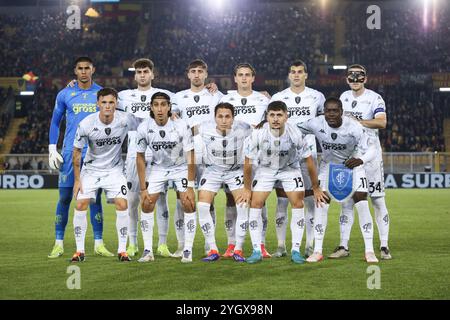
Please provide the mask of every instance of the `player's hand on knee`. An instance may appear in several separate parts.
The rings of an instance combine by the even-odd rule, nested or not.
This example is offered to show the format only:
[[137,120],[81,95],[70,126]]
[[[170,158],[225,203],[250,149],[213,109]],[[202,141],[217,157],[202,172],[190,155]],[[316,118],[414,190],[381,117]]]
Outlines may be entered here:
[[316,204],[316,207],[322,207],[322,204],[329,203],[330,198],[329,197],[325,192],[324,193],[320,187],[315,187],[317,188],[313,188],[314,199]]
[[49,167],[54,170],[56,170],[60,168],[61,163],[64,163],[64,161],[62,157],[58,152],[55,144],[50,144],[49,147]]
[[192,210],[195,210],[195,194],[193,190],[193,188],[189,187],[186,190],[185,194],[184,192],[184,204],[185,208],[188,208]]
[[247,189],[243,188],[236,200],[236,203],[239,204],[246,206],[250,206],[251,200],[251,191]]

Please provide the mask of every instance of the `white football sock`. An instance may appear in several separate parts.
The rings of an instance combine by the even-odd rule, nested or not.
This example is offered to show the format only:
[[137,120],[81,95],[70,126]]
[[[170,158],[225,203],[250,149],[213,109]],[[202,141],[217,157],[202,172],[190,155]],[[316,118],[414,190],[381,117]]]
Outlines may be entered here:
[[202,232],[205,238],[205,242],[209,245],[209,249],[212,250],[217,250],[217,248],[215,238],[215,232],[213,224],[213,221],[210,212],[210,204],[203,202],[198,202],[197,205],[198,205],[199,221]]
[[305,210],[305,227],[306,231],[305,248],[309,247],[313,249],[314,243],[314,223],[315,207],[314,198],[313,196],[309,196],[304,198]]
[[98,246],[103,244],[103,239],[95,239],[94,242],[94,249],[98,247]]
[[129,219],[129,214],[127,209],[122,211],[116,210],[116,229],[118,236],[118,253],[125,252],[126,250],[127,241],[128,237]]
[[137,240],[139,219],[138,208],[140,200],[139,196],[139,192],[136,192],[128,191],[127,196],[128,203],[129,221],[129,230],[128,230],[130,245],[137,245],[138,241]]
[[364,239],[365,247],[365,252],[374,252],[373,245],[373,222],[372,217],[370,213],[368,202],[369,201],[366,200],[355,203],[355,207],[358,213],[360,228]]
[[261,214],[262,220],[262,225],[261,240],[261,244],[265,244],[265,240],[267,228],[268,224],[267,211],[266,205],[263,206]]
[[353,211],[354,204],[354,200],[351,198],[341,204],[341,211],[339,219],[340,231],[340,245],[348,249],[348,243],[350,238],[352,226],[354,221],[354,209]]
[[325,204],[321,203],[322,207],[319,206],[319,208],[315,208],[314,227],[314,233],[315,241],[314,252],[322,253],[323,247],[323,242],[327,224],[328,212],[329,204]]
[[180,199],[176,199],[176,208],[174,217],[174,221],[176,233],[176,237],[178,242],[178,249],[183,249],[184,245],[185,238],[184,231],[185,226],[184,225],[184,210]]
[[74,226],[74,233],[76,242],[77,252],[85,252],[85,236],[87,228],[87,220],[86,216],[87,210],[83,211],[79,211],[75,209],[74,212],[73,224]]
[[169,226],[169,217],[168,202],[168,198],[167,193],[160,193],[159,197],[156,203],[156,212],[159,240],[158,246],[159,245],[168,243],[167,242],[167,238]]
[[210,207],[210,214],[213,222],[214,230],[216,227],[216,210],[214,206],[212,204]]
[[388,247],[389,228],[390,224],[390,220],[388,212],[385,201],[385,197],[380,197],[372,198],[372,204],[374,209],[376,221],[379,233],[380,241],[380,247]]
[[288,220],[288,215],[287,213],[289,201],[287,198],[282,197],[278,197],[277,201],[276,216],[276,223],[275,225],[278,244],[278,247],[285,247],[286,232],[287,228]]
[[226,205],[225,220],[225,225],[227,236],[228,245],[229,244],[235,244],[235,231],[237,215],[237,211],[235,206],[230,207]]
[[243,247],[245,240],[249,222],[249,210],[248,206],[244,206],[240,204],[237,204],[236,207],[237,211],[236,230],[236,245],[234,251],[241,250],[243,249]]
[[141,232],[143,237],[144,245],[144,250],[148,250],[153,252],[153,238],[154,218],[154,214],[153,212],[147,213],[145,213],[141,211],[141,217],[140,221],[141,227]]
[[[192,249],[195,237],[196,229],[197,226],[196,221],[196,212],[191,212],[193,213],[184,213],[185,237],[184,235],[185,242],[184,240],[184,247],[183,251],[189,250],[188,251],[192,252]],[[208,214],[209,212],[209,207],[208,209]]]
[[55,240],[55,245],[59,245],[59,246],[63,247],[64,243],[64,241],[62,240]]
[[303,235],[304,231],[305,223],[304,208],[297,209],[293,208],[292,211],[291,223],[290,225],[292,236],[292,251],[300,251],[300,248]]
[[253,249],[255,251],[261,251],[261,243],[262,227],[263,229],[262,222],[262,209],[250,208],[249,215],[249,228]]

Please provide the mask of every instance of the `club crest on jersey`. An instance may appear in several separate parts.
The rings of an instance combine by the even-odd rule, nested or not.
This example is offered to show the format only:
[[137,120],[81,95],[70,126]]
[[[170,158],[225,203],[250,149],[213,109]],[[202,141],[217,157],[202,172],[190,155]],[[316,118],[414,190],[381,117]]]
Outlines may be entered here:
[[334,140],[336,140],[337,136],[337,134],[335,133],[331,133],[331,138]]
[[242,98],[241,101],[242,105],[245,106],[247,102],[247,99],[246,98]]
[[195,102],[198,103],[199,99],[200,99],[199,95],[196,95],[193,97]]
[[111,131],[111,128],[107,127],[109,128],[105,128],[105,131],[106,135],[110,135]]
[[222,144],[225,149],[226,145],[227,147],[228,141],[224,139],[223,141],[222,139]]
[[354,100],[351,105],[353,109],[354,108],[355,108],[357,104],[357,102],[358,101]]
[[348,168],[343,164],[336,164],[330,163],[328,169],[327,181],[326,186],[330,195],[338,202],[342,202],[349,198],[353,195],[354,191],[353,185],[353,170]]
[[302,98],[298,96],[296,98],[295,96],[295,101],[298,105],[300,103],[301,99]]
[[147,95],[141,95],[141,102],[145,102],[147,97],[145,96]]
[[162,138],[164,138],[166,134],[164,130],[160,130],[159,133]]

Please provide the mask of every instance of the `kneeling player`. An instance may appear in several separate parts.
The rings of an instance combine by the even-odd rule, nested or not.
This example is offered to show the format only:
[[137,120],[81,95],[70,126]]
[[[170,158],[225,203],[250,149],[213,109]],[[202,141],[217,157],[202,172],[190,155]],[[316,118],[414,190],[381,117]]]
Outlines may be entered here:
[[[181,262],[192,262],[192,249],[196,228],[195,195],[193,190],[195,175],[195,162],[194,149],[191,132],[188,128],[186,122],[180,119],[171,121],[171,107],[170,98],[166,93],[158,92],[151,97],[151,105],[150,118],[145,120],[137,129],[137,157],[136,161],[141,193],[141,229],[144,241],[144,252],[138,262],[146,262],[154,260],[152,245],[154,218],[153,210],[160,193],[164,192],[166,184],[170,181],[174,182],[179,193],[184,210],[185,236],[184,250]],[[146,173],[145,152],[148,146],[152,151],[152,161],[150,165],[150,171],[146,179]],[[147,179],[148,185],[145,189]]]
[[[75,181],[73,193],[77,200],[73,223],[77,250],[72,258],[72,262],[80,262],[85,260],[85,250],[84,246],[87,224],[86,213],[89,203],[95,200],[99,189],[105,190],[108,201],[115,203],[117,216],[116,225],[119,243],[118,248],[118,255],[119,261],[131,261],[126,252],[129,219],[127,201],[127,182],[123,172],[123,163],[121,153],[122,144],[129,130],[135,130],[137,122],[133,116],[116,110],[118,95],[113,88],[105,88],[97,91],[97,101],[100,111],[87,117],[81,121],[77,130],[74,143],[73,162]],[[80,164],[82,148],[87,144],[89,145],[80,174]]]
[[[247,263],[255,263],[262,260],[261,247],[260,249],[262,222],[261,211],[276,182],[280,181],[292,207],[291,227],[292,239],[291,260],[295,263],[304,264],[305,260],[300,251],[300,247],[303,235],[305,223],[304,214],[304,184],[299,162],[301,158],[305,158],[309,174],[311,178],[315,200],[321,202],[325,200],[325,195],[319,188],[317,173],[310,151],[302,137],[302,133],[293,125],[287,123],[287,108],[285,103],[281,101],[273,101],[267,107],[267,123],[263,125],[261,129],[255,129],[246,142],[244,173],[245,189],[248,193],[252,186],[251,205],[249,217],[249,226],[253,249],[252,255],[247,259]],[[251,161],[258,165],[252,184],[251,182],[252,166]]]
[[[367,262],[378,262],[373,250],[373,223],[368,204],[367,197],[367,181],[364,169],[362,165],[371,160],[376,156],[376,150],[372,141],[358,122],[348,117],[342,117],[343,111],[342,102],[336,98],[329,98],[325,101],[324,108],[324,115],[311,119],[306,122],[297,124],[304,133],[308,134],[313,133],[318,140],[322,148],[322,156],[319,168],[319,177],[322,189],[326,190],[327,172],[330,163],[340,164],[344,163],[346,167],[352,169],[355,176],[353,180],[353,189],[355,192],[352,198],[359,215],[359,221],[365,244],[365,258]],[[323,241],[327,223],[327,215],[329,206],[329,202],[320,207],[315,209],[314,226],[315,242],[314,253],[306,260],[309,262],[317,262],[323,260],[322,249]]]
[[242,151],[245,138],[251,133],[251,127],[247,123],[240,121],[234,121],[234,107],[229,103],[221,103],[216,106],[214,111],[215,117],[215,123],[210,123],[206,122],[194,128],[195,135],[198,134],[202,140],[202,146],[204,150],[205,168],[200,180],[199,191],[199,199],[198,206],[201,229],[209,246],[210,250],[207,256],[203,261],[214,261],[220,259],[215,240],[215,230],[210,212],[210,206],[213,201],[216,194],[223,184],[227,185],[232,194],[236,204],[237,212],[236,244],[234,250],[233,257],[235,261],[240,262],[246,261],[243,256],[242,247],[244,242],[248,225],[248,206],[250,198],[250,193],[243,193],[243,170],[242,166],[243,162]]

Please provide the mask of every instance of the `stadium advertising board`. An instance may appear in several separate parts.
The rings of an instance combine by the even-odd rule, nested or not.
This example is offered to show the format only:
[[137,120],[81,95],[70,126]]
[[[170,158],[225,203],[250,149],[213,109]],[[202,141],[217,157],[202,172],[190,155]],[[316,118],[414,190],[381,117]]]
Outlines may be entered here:
[[[385,188],[401,188],[405,189],[416,188],[438,188],[450,188],[450,173],[412,173],[408,174],[385,174]],[[58,187],[58,175],[42,174],[4,174],[0,176],[0,189],[52,189]]]

